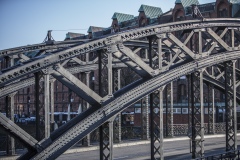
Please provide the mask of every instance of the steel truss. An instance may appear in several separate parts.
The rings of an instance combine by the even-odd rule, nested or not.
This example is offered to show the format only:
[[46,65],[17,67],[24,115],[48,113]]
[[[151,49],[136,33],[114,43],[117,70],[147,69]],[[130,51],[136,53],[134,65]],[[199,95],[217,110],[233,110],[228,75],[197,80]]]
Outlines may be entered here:
[[[79,64],[83,63],[75,57],[97,50],[108,50],[107,55],[108,56],[106,69],[98,73],[104,73],[106,82],[105,86],[101,91],[106,88],[106,95],[91,95],[92,91],[74,78],[70,79],[71,75],[62,65],[51,74],[59,79],[63,78],[63,83],[68,85],[68,88],[72,89],[77,88],[74,92],[81,92],[92,106],[82,115],[75,118],[78,120],[69,121],[68,126],[64,126],[55,132],[41,144],[43,149],[38,151],[37,156],[34,152],[35,159],[40,159],[55,158],[72,145],[78,140],[81,139],[97,127],[110,120],[121,111],[133,103],[160,88],[173,81],[181,76],[194,72],[199,69],[229,60],[233,60],[238,58],[240,53],[234,42],[235,39],[224,41],[224,39],[230,30],[233,37],[238,31],[231,27],[239,27],[238,20],[233,20],[222,19],[218,20],[192,21],[174,23],[141,28],[94,40],[72,48],[55,52],[49,56],[37,58],[25,63],[21,66],[6,70],[0,76],[0,86],[2,87],[29,74],[34,73],[51,66],[56,65],[56,63],[65,63],[71,59]],[[112,96],[112,63],[111,58],[112,54],[143,78],[124,88]],[[149,62],[142,60],[136,53],[138,49],[132,50],[126,46],[125,42],[130,40],[148,37],[149,36],[156,38],[149,41]],[[199,124],[198,113],[204,114],[201,109],[200,113],[196,105],[192,105],[193,121],[192,125],[193,142],[195,146],[200,144],[202,154],[202,140],[196,141],[198,137],[197,132],[201,131],[201,139],[202,137],[202,117]],[[192,94],[192,104],[201,103],[203,101],[201,89],[198,92],[196,89],[199,81],[201,87],[203,77],[200,73],[198,82],[192,81],[197,86],[193,87],[192,91],[196,91],[199,95]],[[199,38],[198,43],[194,44],[194,49],[189,49],[188,45],[189,41],[194,36]],[[178,38],[172,33],[179,31],[186,31],[188,35]],[[164,45],[171,48],[171,55],[161,49]],[[156,153],[161,154],[158,147],[153,147],[152,154]],[[202,46],[202,42],[207,43],[207,49]],[[219,32],[213,28],[225,28]],[[108,146],[105,147],[111,149],[111,139]],[[99,63],[103,60],[107,58],[100,57]],[[154,106],[153,96],[150,105]],[[159,47],[153,52],[154,45]],[[223,51],[228,51],[222,54],[215,54]],[[107,152],[105,157],[112,157]],[[194,75],[196,80],[199,76]],[[99,68],[103,69],[101,63]],[[110,140],[112,135],[108,134]],[[150,111],[153,113],[153,106]],[[40,81],[38,77],[37,85]],[[99,150],[102,152],[104,147]],[[153,128],[151,132],[153,135]]]
[[203,73],[201,70],[197,72],[191,74],[191,113],[189,114],[191,114],[192,138],[191,136],[192,142],[192,158],[201,157],[205,156],[204,155],[204,113],[203,94]]
[[[136,97],[141,98],[152,92],[156,89],[178,77],[185,75],[194,71],[200,66],[195,63],[189,63],[178,68],[172,69],[167,72],[155,77],[148,80],[141,80],[134,83],[133,86],[139,86],[134,88],[127,86],[125,92],[127,93],[118,92],[120,93],[118,98],[113,100],[107,101],[103,104],[103,108],[99,109],[99,111],[93,110],[91,111],[96,111],[93,115],[89,115],[89,120],[91,120],[90,124],[88,120],[84,121],[78,121],[75,126],[77,130],[68,130],[66,136],[61,136],[61,133],[56,132],[53,140],[56,139],[52,144],[47,145],[46,149],[44,149],[44,152],[52,148],[50,157],[55,157],[60,154],[64,150],[58,150],[63,147],[65,149],[72,145],[75,141],[84,135],[80,133],[88,133],[95,129],[87,126],[93,126],[98,125],[103,122],[104,122],[125,108],[130,104],[136,101]],[[202,59],[198,61],[198,64],[205,65],[213,65],[220,62],[216,59],[222,60],[227,58],[231,54],[231,58],[230,56],[229,59],[238,57],[239,52],[233,52],[222,55],[216,55],[217,59],[212,56],[206,59]],[[50,156],[47,154],[42,155],[43,151],[36,156],[36,158]],[[64,146],[57,141],[63,140],[64,138]],[[60,139],[57,138],[56,134],[62,137]],[[78,119],[80,119],[81,115]]]

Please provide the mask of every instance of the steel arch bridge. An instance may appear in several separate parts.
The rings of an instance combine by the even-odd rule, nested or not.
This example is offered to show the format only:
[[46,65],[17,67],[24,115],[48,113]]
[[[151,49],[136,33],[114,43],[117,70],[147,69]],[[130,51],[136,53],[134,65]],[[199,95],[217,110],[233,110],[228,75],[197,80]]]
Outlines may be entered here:
[[[22,155],[19,159],[52,159],[56,158],[80,140],[100,126],[100,159],[112,159],[113,127],[112,123],[115,116],[135,102],[150,94],[151,148],[151,159],[164,158],[163,147],[163,89],[170,83],[182,76],[187,75],[191,83],[191,102],[190,113],[191,118],[190,129],[193,148],[192,157],[204,157],[204,115],[203,82],[212,87],[211,91],[214,95],[214,88],[225,93],[226,119],[226,151],[233,151],[237,149],[236,134],[237,125],[236,118],[236,102],[240,100],[240,96],[237,89],[240,84],[239,79],[240,72],[236,66],[240,52],[240,19],[226,19],[209,19],[184,21],[144,27],[117,33],[95,39],[57,42],[53,41],[49,38],[45,43],[9,49],[0,51],[0,58],[7,58],[9,66],[2,70],[0,76],[0,98],[8,96],[11,103],[15,92],[30,85],[35,84],[35,100],[36,110],[40,105],[39,97],[40,91],[40,82],[44,81],[44,101],[46,129],[49,130],[49,120],[50,100],[49,85],[56,79],[66,86],[91,105],[87,110],[53,132],[45,132],[45,139],[37,140],[24,131],[12,121],[12,113],[10,119],[0,114],[0,124],[8,133],[22,142],[28,148],[28,152]],[[95,93],[91,88],[73,75],[79,72],[95,71],[99,72],[99,93]],[[121,68],[131,68],[140,78],[132,83],[120,89],[120,73],[115,71]],[[32,51],[39,51],[38,56],[31,58],[23,53]],[[105,136],[104,129],[106,123],[109,123],[109,131],[107,140]],[[69,62],[74,62],[79,66],[68,68],[64,65]],[[98,56],[93,60],[89,61],[89,53],[94,53]],[[142,49],[146,49],[144,59],[139,53]],[[214,97],[212,102],[212,113],[214,116]],[[172,124],[172,107],[169,112]],[[19,64],[14,65],[14,59],[19,60]],[[156,107],[161,111],[158,113],[153,112]],[[156,117],[160,117],[160,121],[156,123]],[[78,56],[85,56],[84,61]],[[9,107],[12,110],[12,102]]]

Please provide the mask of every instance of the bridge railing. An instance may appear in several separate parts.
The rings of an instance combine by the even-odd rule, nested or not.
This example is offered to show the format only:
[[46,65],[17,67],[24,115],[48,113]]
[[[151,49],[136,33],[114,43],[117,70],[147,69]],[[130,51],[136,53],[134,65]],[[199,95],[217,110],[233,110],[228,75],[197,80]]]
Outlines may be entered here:
[[207,156],[200,158],[195,159],[197,160],[203,160],[201,159],[208,160],[227,160],[240,159],[240,152],[239,150],[234,150],[236,151],[225,152],[220,154],[210,155],[212,156]]

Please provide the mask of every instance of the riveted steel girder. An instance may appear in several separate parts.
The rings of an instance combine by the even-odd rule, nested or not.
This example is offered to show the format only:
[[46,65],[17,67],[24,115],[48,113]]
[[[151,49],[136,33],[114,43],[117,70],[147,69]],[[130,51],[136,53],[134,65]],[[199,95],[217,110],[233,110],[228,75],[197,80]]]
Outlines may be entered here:
[[90,104],[93,105],[100,104],[100,102],[102,99],[102,98],[88,87],[74,76],[60,65],[58,65],[56,69],[57,71],[52,73],[52,76],[69,88],[73,91],[79,96],[83,98],[85,100]]

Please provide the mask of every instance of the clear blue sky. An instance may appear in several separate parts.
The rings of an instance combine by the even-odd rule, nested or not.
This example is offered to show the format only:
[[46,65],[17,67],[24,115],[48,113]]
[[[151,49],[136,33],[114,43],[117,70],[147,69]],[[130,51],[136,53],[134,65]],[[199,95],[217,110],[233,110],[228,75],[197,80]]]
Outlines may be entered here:
[[[175,0],[0,0],[0,50],[30,44],[41,43],[44,39],[48,30],[67,30],[65,31],[53,31],[52,35],[56,41],[63,41],[67,32],[77,32],[86,34],[89,26],[108,27],[110,26],[112,21],[111,18],[115,11],[116,12],[131,14],[137,16],[140,5],[143,4],[159,7],[165,12],[174,7],[175,3]],[[212,2],[216,0],[199,0],[200,4]],[[83,29],[81,30],[68,30],[70,29]]]

